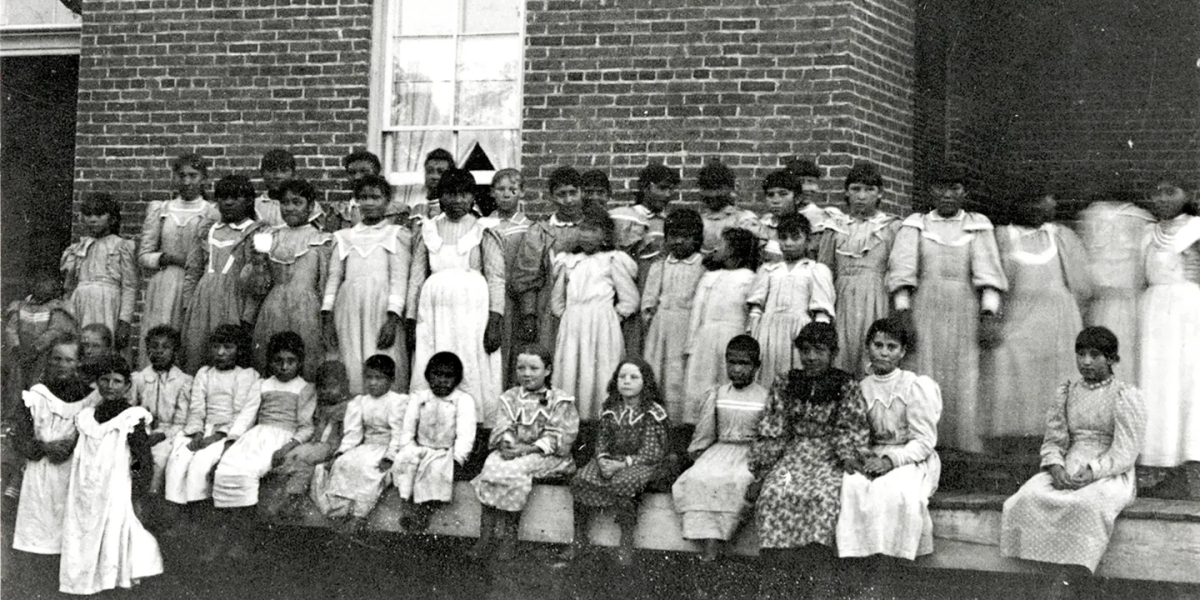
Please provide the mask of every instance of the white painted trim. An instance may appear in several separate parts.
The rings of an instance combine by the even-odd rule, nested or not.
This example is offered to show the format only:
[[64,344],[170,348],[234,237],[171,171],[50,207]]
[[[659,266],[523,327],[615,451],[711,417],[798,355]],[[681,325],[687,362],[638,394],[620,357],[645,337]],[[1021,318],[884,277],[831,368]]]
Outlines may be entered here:
[[82,26],[74,24],[62,25],[11,26],[0,27],[0,57],[58,55],[80,55]]
[[390,78],[385,75],[388,62],[388,22],[390,1],[374,1],[372,19],[372,33],[370,50],[371,56],[369,74],[368,117],[368,130],[365,148],[385,161],[383,145],[384,107],[388,101],[383,85],[385,80]]

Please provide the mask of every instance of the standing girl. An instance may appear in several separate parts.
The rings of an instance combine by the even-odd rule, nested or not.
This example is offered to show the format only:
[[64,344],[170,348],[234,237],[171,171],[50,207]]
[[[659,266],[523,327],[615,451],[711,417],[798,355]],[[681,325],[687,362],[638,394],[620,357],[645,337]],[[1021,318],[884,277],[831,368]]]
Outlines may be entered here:
[[605,382],[597,376],[614,369],[624,353],[624,341],[620,321],[637,312],[639,298],[636,283],[637,264],[627,254],[614,250],[614,227],[612,219],[605,212],[592,210],[585,214],[579,225],[577,252],[564,256],[557,266],[550,306],[551,313],[560,319],[555,352],[556,367],[553,377],[555,386],[575,395],[581,418],[586,421],[595,420],[599,415],[605,394]]
[[66,305],[80,326],[102,324],[115,334],[118,348],[125,348],[129,341],[138,285],[136,265],[134,258],[135,242],[119,236],[121,219],[119,203],[107,193],[93,193],[84,200],[80,209],[82,222],[87,234],[63,252],[60,268],[64,274],[69,297]]
[[[209,335],[221,324],[243,325],[249,333],[256,318],[260,297],[249,287],[253,249],[250,240],[260,229],[253,209],[254,189],[249,179],[237,175],[224,177],[216,183],[215,190],[221,221],[208,229],[205,241],[189,255],[182,293],[188,302],[182,329],[185,341],[187,372],[196,373],[208,358],[206,350]],[[250,360],[251,356],[242,356],[241,360]]]
[[634,532],[636,526],[638,501],[650,482],[661,476],[666,466],[669,423],[651,367],[640,359],[625,359],[618,365],[608,385],[608,395],[601,414],[595,456],[572,480],[571,489],[574,500],[574,540],[566,556],[573,559],[588,539],[591,512],[615,507],[617,524],[620,529],[620,544],[617,555],[618,562],[624,567],[632,563]]
[[481,474],[472,482],[482,507],[479,541],[471,553],[477,558],[485,556],[495,530],[501,539],[500,559],[511,558],[516,540],[520,515],[532,490],[534,479],[568,475],[575,471],[571,450],[579,429],[579,415],[572,396],[560,389],[549,387],[549,381],[553,368],[552,354],[534,343],[521,348],[516,357],[519,386],[510,389],[501,395],[496,425],[489,440],[490,453],[485,461]]
[[[381,353],[391,358],[395,366],[391,379],[394,389],[408,389],[408,354],[402,324],[409,274],[411,237],[408,229],[385,220],[385,213],[391,193],[391,186],[384,178],[370,175],[354,180],[354,192],[361,215],[361,223],[334,233],[334,249],[321,307],[325,347],[338,349],[344,365],[362,365],[367,357]],[[355,367],[348,372],[351,394],[363,393],[362,372]]]
[[[316,392],[314,386],[299,375],[305,360],[305,347],[298,333],[287,331],[273,335],[267,347],[272,377],[260,383],[260,395],[251,398],[239,416],[239,422],[243,417],[257,423],[239,438],[225,453],[216,468],[213,480],[214,507],[227,510],[231,519],[221,524],[227,533],[229,525],[234,525],[234,532],[245,532],[252,528],[253,507],[258,504],[260,479],[269,472],[274,458],[282,459],[287,445],[306,442],[313,435],[313,416],[316,406]],[[229,549],[229,554],[235,557],[245,552],[240,540],[241,534]]]
[[1147,404],[1146,440],[1139,463],[1153,467],[1174,467],[1189,461],[1200,461],[1200,372],[1196,368],[1196,357],[1200,355],[1200,220],[1196,207],[1178,181],[1167,178],[1160,182],[1152,198],[1152,209],[1159,222],[1153,229],[1146,244],[1146,276],[1150,287],[1142,294],[1140,330],[1142,336],[1140,377],[1145,396],[1153,400]]
[[[138,252],[139,265],[148,276],[148,285],[144,296],[141,323],[143,341],[151,329],[159,325],[180,326],[186,302],[183,290],[188,257],[204,242],[200,233],[221,217],[214,205],[206,200],[203,193],[207,178],[208,162],[197,154],[184,154],[175,159],[171,164],[176,192],[176,196],[167,202],[155,201],[150,203],[144,220]],[[144,365],[146,359],[146,351],[144,347],[141,356]]]
[[510,386],[515,376],[515,357],[511,352],[518,346],[535,341],[515,329],[515,318],[519,311],[519,296],[513,292],[512,284],[518,253],[532,222],[523,212],[523,183],[520,171],[513,169],[502,169],[495,174],[492,181],[491,194],[496,203],[496,211],[491,217],[496,223],[489,226],[498,234],[504,249],[506,292],[505,297],[503,339],[501,350],[502,369],[505,374],[505,387]]
[[758,271],[747,298],[750,309],[750,331],[762,346],[763,362],[758,378],[765,387],[770,387],[778,376],[799,366],[799,358],[792,342],[801,329],[810,321],[831,322],[834,312],[834,292],[832,275],[828,267],[805,257],[808,247],[809,223],[806,217],[798,214],[781,216],[777,229],[782,261],[763,265]]
[[708,271],[700,280],[693,303],[688,330],[685,353],[686,367],[685,374],[683,420],[685,424],[694,425],[699,421],[699,404],[709,390],[727,382],[724,353],[728,342],[734,337],[747,332],[748,310],[747,299],[758,263],[758,240],[747,230],[735,228],[722,231],[716,251],[704,261]]
[[[493,423],[502,377],[500,362],[505,294],[504,251],[498,236],[469,212],[474,200],[475,179],[467,170],[451,169],[442,174],[438,184],[438,198],[442,214],[423,221],[413,243],[413,260],[408,291],[408,317],[415,330],[416,346],[413,369],[422,374],[427,363],[436,352],[453,352],[466,366],[463,388],[476,404],[476,413],[487,428]],[[413,392],[429,389],[429,381],[417,376],[412,386]]]
[[703,240],[703,224],[699,214],[692,209],[678,209],[666,218],[664,244],[668,254],[651,264],[641,304],[641,318],[649,326],[645,340],[645,357],[661,383],[665,405],[673,422],[683,423],[685,372],[686,338],[678,334],[687,328],[698,284],[706,271],[699,251]]
[[282,196],[278,203],[284,224],[266,233],[260,233],[262,245],[267,248],[265,260],[270,288],[263,301],[253,335],[256,365],[268,368],[267,345],[275,334],[288,331],[298,333],[304,343],[306,359],[300,374],[313,376],[324,355],[324,347],[320,325],[321,299],[326,286],[330,260],[332,236],[323,232],[308,220],[316,200],[316,191],[307,181],[298,179],[284,182],[279,190]]

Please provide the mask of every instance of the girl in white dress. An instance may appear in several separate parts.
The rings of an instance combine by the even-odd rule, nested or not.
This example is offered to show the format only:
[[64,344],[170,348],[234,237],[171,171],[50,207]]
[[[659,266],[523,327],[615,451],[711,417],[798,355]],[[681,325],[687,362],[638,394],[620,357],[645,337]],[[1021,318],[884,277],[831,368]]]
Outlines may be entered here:
[[214,506],[227,517],[222,524],[225,532],[231,530],[242,534],[235,537],[227,552],[231,557],[240,558],[246,553],[243,543],[244,533],[252,529],[253,507],[258,504],[260,481],[270,470],[273,461],[282,459],[286,452],[285,446],[292,442],[303,443],[313,435],[313,416],[316,406],[316,388],[299,375],[305,360],[305,345],[297,332],[285,331],[272,336],[267,349],[272,377],[262,382],[257,405],[253,397],[243,412],[253,412],[256,423],[225,452],[215,471],[213,482]]
[[63,523],[63,541],[59,572],[60,592],[71,594],[93,594],[118,587],[130,588],[144,578],[163,573],[163,560],[156,540],[142,525],[134,511],[134,488],[142,496],[148,489],[153,469],[147,426],[154,418],[145,407],[128,405],[127,399],[131,386],[130,369],[124,360],[111,355],[96,365],[98,405],[83,409],[75,418],[80,437],[70,464],[70,480]]

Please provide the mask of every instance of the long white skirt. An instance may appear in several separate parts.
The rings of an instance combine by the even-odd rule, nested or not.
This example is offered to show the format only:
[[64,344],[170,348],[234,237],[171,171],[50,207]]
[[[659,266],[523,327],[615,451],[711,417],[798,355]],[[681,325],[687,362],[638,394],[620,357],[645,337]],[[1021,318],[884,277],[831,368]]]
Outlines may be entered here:
[[677,479],[672,488],[673,501],[676,509],[681,515],[683,538],[692,540],[709,539],[730,540],[736,532],[748,508],[744,495],[754,479],[749,470],[750,444],[717,443],[705,451],[694,464]]
[[840,557],[862,557],[880,554],[911,560],[933,552],[932,523],[928,507],[929,498],[936,489],[940,474],[940,459],[936,453],[925,461],[896,468],[880,477],[871,479],[860,473],[842,475],[841,504],[836,533],[836,545]]
[[418,446],[414,443],[406,446],[398,453],[393,470],[393,480],[402,499],[418,504],[433,501],[449,502],[452,498],[454,460],[450,449],[441,449]]
[[164,495],[167,501],[180,504],[205,500],[211,497],[212,489],[211,476],[227,446],[224,441],[219,441],[194,453],[186,447],[192,440],[181,435],[174,438],[174,448],[168,460],[164,483]]
[[350,516],[364,518],[370,514],[391,479],[389,471],[381,471],[376,467],[387,451],[387,444],[376,444],[364,443],[349,450],[330,464],[318,465],[314,470],[310,492],[312,499],[322,513],[329,517],[337,518]]
[[464,378],[459,388],[475,399],[477,418],[484,427],[491,428],[494,424],[502,377],[500,352],[486,353],[483,348],[483,339],[489,315],[489,298],[486,280],[479,271],[464,269],[446,269],[433,274],[424,284],[421,290],[416,331],[416,345],[411,390],[415,392],[430,389],[423,373],[428,362],[436,352],[449,351],[457,355],[464,365]]
[[13,548],[20,551],[50,555],[59,554],[61,550],[62,525],[70,476],[71,463],[52,464],[47,458],[36,461],[27,461],[23,476],[21,493],[14,530]]
[[1146,402],[1147,419],[1144,444],[1138,464],[1156,467],[1174,467],[1186,461],[1200,461],[1200,369],[1196,363],[1200,353],[1200,285],[1193,283],[1176,283],[1168,285],[1154,285],[1148,288],[1142,297],[1141,330],[1141,389]]
[[294,433],[292,429],[269,425],[256,425],[236,441],[223,456],[215,471],[212,493],[215,507],[222,508],[255,506],[258,502],[260,479],[270,471],[273,454],[291,440]]

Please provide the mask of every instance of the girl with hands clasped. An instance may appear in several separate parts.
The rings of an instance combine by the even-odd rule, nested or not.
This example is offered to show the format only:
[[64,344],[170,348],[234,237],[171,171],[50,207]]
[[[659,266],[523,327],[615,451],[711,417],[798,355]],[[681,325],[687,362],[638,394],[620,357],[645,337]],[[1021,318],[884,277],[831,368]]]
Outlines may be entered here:
[[1113,377],[1112,367],[1119,359],[1117,337],[1104,327],[1086,327],[1077,337],[1075,342],[1076,362],[1082,380],[1063,383],[1047,415],[1046,432],[1041,452],[1043,471],[1026,482],[1017,493],[1005,501],[1002,514],[1000,548],[1002,555],[1058,565],[1053,584],[1055,597],[1071,597],[1073,585],[1096,568],[1104,554],[1118,514],[1136,498],[1135,460],[1143,443],[1146,413],[1139,390]]

